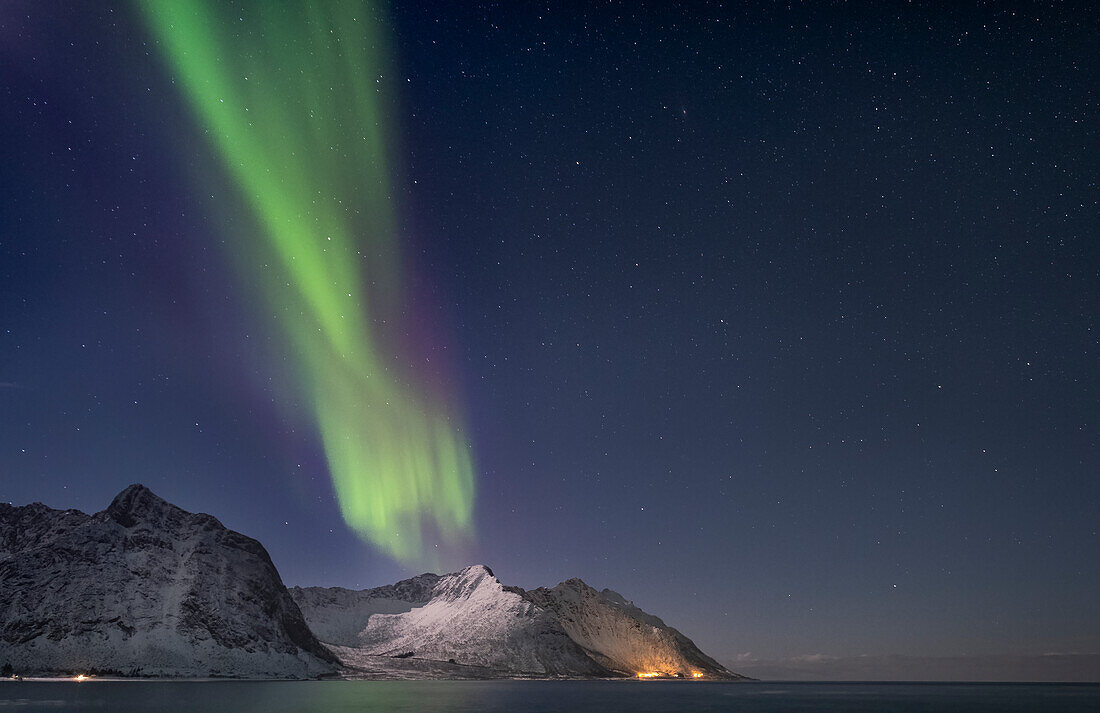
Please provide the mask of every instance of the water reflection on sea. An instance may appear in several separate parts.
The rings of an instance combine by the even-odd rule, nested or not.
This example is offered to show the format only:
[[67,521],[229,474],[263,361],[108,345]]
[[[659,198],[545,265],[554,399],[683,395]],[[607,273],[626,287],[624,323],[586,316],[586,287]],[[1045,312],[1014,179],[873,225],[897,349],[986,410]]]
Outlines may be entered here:
[[573,713],[665,713],[725,711],[763,713],[780,711],[882,713],[970,711],[976,713],[1094,713],[1100,710],[1100,684],[1029,684],[729,683],[610,681],[340,681],[302,682],[214,681],[92,681],[84,682],[0,682],[0,710],[108,711],[115,713],[203,711],[213,713],[379,713],[465,711],[484,713],[527,711],[535,713],[566,711]]

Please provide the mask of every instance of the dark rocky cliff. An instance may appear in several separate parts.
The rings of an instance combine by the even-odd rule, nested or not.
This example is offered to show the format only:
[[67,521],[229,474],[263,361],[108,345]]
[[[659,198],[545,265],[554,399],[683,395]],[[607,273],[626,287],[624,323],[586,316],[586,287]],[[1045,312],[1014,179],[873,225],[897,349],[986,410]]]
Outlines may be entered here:
[[338,663],[333,654],[314,638],[261,543],[228,529],[210,515],[189,513],[166,502],[141,485],[130,485],[105,510],[94,515],[51,509],[38,503],[21,507],[0,505],[0,664],[11,663],[17,671],[66,673],[97,669],[136,675],[309,677],[336,670]]

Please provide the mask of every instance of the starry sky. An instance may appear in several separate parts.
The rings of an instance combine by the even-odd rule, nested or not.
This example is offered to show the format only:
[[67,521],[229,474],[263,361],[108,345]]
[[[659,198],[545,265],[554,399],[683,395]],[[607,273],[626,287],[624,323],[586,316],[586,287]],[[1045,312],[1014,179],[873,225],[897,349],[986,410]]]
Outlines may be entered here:
[[[533,588],[573,577],[616,590],[681,629],[724,664],[901,654],[926,657],[1100,653],[1100,480],[1097,316],[1100,312],[1096,39],[1100,16],[1093,5],[954,3],[401,3],[379,8],[347,3],[313,15],[228,3],[186,43],[153,3],[58,4],[8,0],[0,12],[0,501],[98,511],[132,481],[262,541],[288,584],[365,587],[481,561],[507,583]],[[288,267],[316,238],[339,242],[304,274]],[[283,236],[280,209],[304,222]],[[326,307],[345,287],[355,306]],[[253,120],[266,139],[249,144]]]

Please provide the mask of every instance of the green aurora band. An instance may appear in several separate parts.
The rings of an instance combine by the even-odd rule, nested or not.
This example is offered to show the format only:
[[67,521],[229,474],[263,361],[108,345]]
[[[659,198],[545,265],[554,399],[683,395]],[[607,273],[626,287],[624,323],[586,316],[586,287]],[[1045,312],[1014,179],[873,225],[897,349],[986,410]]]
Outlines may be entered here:
[[457,410],[408,383],[389,357],[396,349],[375,326],[399,315],[393,305],[401,288],[395,212],[390,181],[381,78],[385,75],[386,41],[374,8],[350,2],[276,2],[226,3],[215,0],[139,0],[143,13],[220,163],[238,189],[256,230],[225,231],[243,281],[261,285],[258,304],[274,318],[292,361],[300,401],[309,404],[345,522],[358,533],[393,558],[410,563],[431,561],[423,542],[429,530],[448,540],[470,533],[474,490],[473,464]]

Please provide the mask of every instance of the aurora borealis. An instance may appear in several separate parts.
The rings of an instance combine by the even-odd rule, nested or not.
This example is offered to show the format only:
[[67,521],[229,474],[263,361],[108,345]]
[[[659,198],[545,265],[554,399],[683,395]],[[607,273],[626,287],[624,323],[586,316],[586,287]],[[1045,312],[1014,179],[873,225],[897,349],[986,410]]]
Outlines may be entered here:
[[[472,460],[455,405],[433,398],[429,389],[417,389],[417,373],[404,373],[393,355],[401,350],[379,326],[404,318],[395,307],[402,285],[400,245],[390,173],[392,138],[379,80],[387,74],[387,41],[372,9],[355,2],[311,3],[250,3],[245,7],[198,0],[151,0],[142,6],[163,52],[221,164],[234,181],[250,215],[223,226],[225,242],[239,271],[260,287],[259,310],[278,323],[284,340],[275,349],[292,355],[297,392],[312,411],[345,522],[397,560],[430,562],[420,536],[425,525],[447,538],[469,531],[474,488]],[[231,200],[217,207],[222,215],[233,214],[239,204]]]

